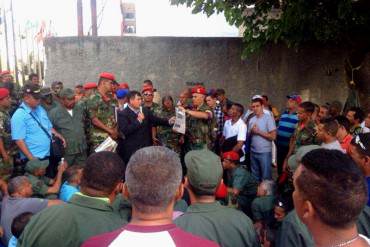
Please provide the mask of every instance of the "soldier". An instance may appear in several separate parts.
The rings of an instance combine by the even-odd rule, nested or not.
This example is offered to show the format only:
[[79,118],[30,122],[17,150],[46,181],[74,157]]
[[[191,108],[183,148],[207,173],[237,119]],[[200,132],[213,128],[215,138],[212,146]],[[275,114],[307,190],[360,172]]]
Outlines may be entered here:
[[20,89],[19,85],[14,83],[14,79],[10,71],[6,70],[1,72],[2,82],[0,86],[0,88],[7,88],[9,91],[11,98],[11,106],[10,115],[12,115],[20,103],[21,93],[20,94],[21,89]]
[[[162,126],[158,126],[157,129],[157,139],[155,135],[154,137],[153,135],[153,140],[157,140],[157,142],[171,149],[177,153],[180,154],[181,150],[181,148],[179,144],[179,139],[181,135],[173,131],[171,127]],[[162,107],[158,115],[159,117],[164,118],[168,118],[168,119],[174,116],[175,116],[175,111],[174,104],[173,100],[171,96],[164,96],[162,99]]]
[[187,115],[187,129],[186,133],[187,139],[187,151],[201,149],[208,147],[211,143],[211,125],[213,117],[212,111],[205,103],[206,91],[204,87],[198,85],[192,89],[193,105],[193,109],[186,109],[182,106],[179,106],[179,109],[183,110]]
[[153,87],[149,86],[144,86],[142,90],[143,100],[143,107],[145,107],[152,111],[155,114],[153,115],[157,115],[160,111],[160,107],[158,103],[153,102],[154,94]]
[[54,81],[53,83],[52,81],[51,87],[53,98],[55,101],[59,102],[59,93],[63,88],[63,83],[60,81]]
[[17,147],[13,141],[11,137],[10,118],[9,111],[11,104],[11,100],[9,94],[9,90],[5,88],[0,88],[0,152],[1,156],[0,161],[0,178],[6,180],[8,179],[12,172],[13,168],[13,157],[17,152]]
[[56,199],[61,185],[63,172],[66,170],[67,164],[65,163],[58,165],[58,172],[55,179],[51,179],[45,176],[46,170],[49,164],[48,160],[33,159],[27,162],[25,169],[26,171],[26,175],[31,183],[33,192],[33,196],[43,198]]
[[97,91],[96,93],[90,96],[87,102],[88,115],[92,123],[89,140],[93,149],[94,149],[105,140],[109,136],[115,140],[118,138],[117,123],[116,124],[115,114],[114,110],[117,105],[117,101],[112,97],[112,83],[116,80],[113,74],[106,72],[100,73]]
[[66,141],[67,145],[66,145],[64,158],[69,165],[84,165],[85,161],[87,157],[86,152],[87,147],[84,129],[84,120],[83,109],[76,104],[74,91],[68,88],[64,89],[60,92],[61,103],[56,107],[50,111],[49,116],[50,120],[57,131],[62,134]]
[[50,111],[58,105],[59,105],[59,102],[55,101],[53,97],[52,96],[52,92],[50,88],[51,87],[45,87],[40,90],[41,96],[41,103],[42,107],[47,111],[48,115]]

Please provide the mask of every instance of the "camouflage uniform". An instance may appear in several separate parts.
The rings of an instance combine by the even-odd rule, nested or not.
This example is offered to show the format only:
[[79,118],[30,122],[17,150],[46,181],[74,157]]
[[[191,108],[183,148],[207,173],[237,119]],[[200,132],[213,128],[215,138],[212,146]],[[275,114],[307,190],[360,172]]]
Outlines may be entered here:
[[[201,119],[192,117],[188,115],[187,118],[187,124],[186,122],[187,128],[186,134],[187,138],[187,151],[203,149],[204,148],[211,148],[210,145],[211,145],[212,125],[213,119]],[[203,104],[195,110],[203,112],[210,112],[212,115],[212,110],[206,104]]]
[[9,156],[9,163],[5,163],[2,157],[0,157],[0,178],[4,179],[8,179],[12,172],[13,168],[13,155],[17,155],[17,148],[16,144],[12,141],[11,134],[10,120],[10,116],[8,110],[2,109],[0,107],[0,136],[3,142],[5,150]]
[[[179,144],[179,139],[181,135],[181,134],[177,133],[172,130],[172,127],[162,126],[158,126],[157,129],[157,136],[160,142],[165,146],[180,154],[181,150],[181,148]],[[167,110],[163,108],[158,112],[160,113],[155,115],[159,116],[159,117],[168,119],[174,116],[175,116],[175,109],[169,110]]]
[[[96,94],[91,95],[87,101],[88,114],[91,121],[94,117],[98,118],[101,122],[109,128],[116,128],[117,125],[115,117],[115,108],[118,104],[116,100],[111,96],[110,96],[108,101],[103,100],[103,99],[99,92],[94,93]],[[95,149],[99,145],[107,138],[109,137],[109,134],[97,127],[92,124],[90,133],[89,140],[91,144],[91,148]]]
[[153,102],[152,106],[151,107],[147,107],[143,105],[143,107],[145,107],[150,110],[152,111],[155,116],[158,116],[161,112],[162,111],[160,105],[156,103]]
[[83,109],[83,122],[86,139],[87,147],[87,151],[88,155],[90,153],[90,149],[92,145],[90,139],[92,124],[90,116],[89,118],[89,113],[87,105],[88,98],[84,98],[86,97],[83,98],[77,102],[77,106]]
[[313,121],[309,121],[304,127],[305,128],[301,129],[299,128],[299,124],[295,131],[293,136],[295,137],[295,149],[294,153],[302,146],[319,144],[319,143],[316,137],[316,133],[315,124]]

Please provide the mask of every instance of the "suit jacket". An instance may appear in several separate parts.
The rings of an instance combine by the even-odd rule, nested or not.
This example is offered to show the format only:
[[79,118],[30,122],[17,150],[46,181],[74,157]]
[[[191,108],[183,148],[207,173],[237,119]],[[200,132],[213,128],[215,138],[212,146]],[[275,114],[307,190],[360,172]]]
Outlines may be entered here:
[[126,165],[133,153],[140,149],[144,147],[150,146],[153,144],[152,140],[151,131],[151,127],[161,125],[170,126],[168,120],[169,119],[165,119],[157,117],[149,110],[144,107],[142,108],[145,119],[140,123],[137,119],[137,114],[128,107],[118,113],[118,126],[119,130],[123,135],[125,137],[119,140],[117,150],[119,154],[125,163]]

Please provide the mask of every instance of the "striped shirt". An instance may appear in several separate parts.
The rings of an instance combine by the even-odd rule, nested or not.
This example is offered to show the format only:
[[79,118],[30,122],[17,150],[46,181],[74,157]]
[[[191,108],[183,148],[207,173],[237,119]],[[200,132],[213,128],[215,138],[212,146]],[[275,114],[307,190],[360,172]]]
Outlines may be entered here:
[[289,112],[285,111],[281,116],[279,121],[277,135],[277,144],[283,146],[289,146],[289,143],[290,139],[294,132],[297,126],[298,121],[298,117],[296,112],[289,114]]

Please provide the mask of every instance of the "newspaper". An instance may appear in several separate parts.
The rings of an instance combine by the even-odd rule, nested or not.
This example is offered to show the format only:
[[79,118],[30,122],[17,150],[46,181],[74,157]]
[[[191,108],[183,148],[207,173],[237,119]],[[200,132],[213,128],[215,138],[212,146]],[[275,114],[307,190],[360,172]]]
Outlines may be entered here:
[[118,142],[114,141],[111,137],[109,137],[105,139],[104,142],[101,143],[95,150],[95,152],[108,151],[115,152],[116,149],[118,144],[116,143]]
[[185,112],[182,111],[177,108],[176,109],[176,118],[175,122],[173,126],[173,130],[178,133],[183,134],[185,134],[186,128],[186,116]]

